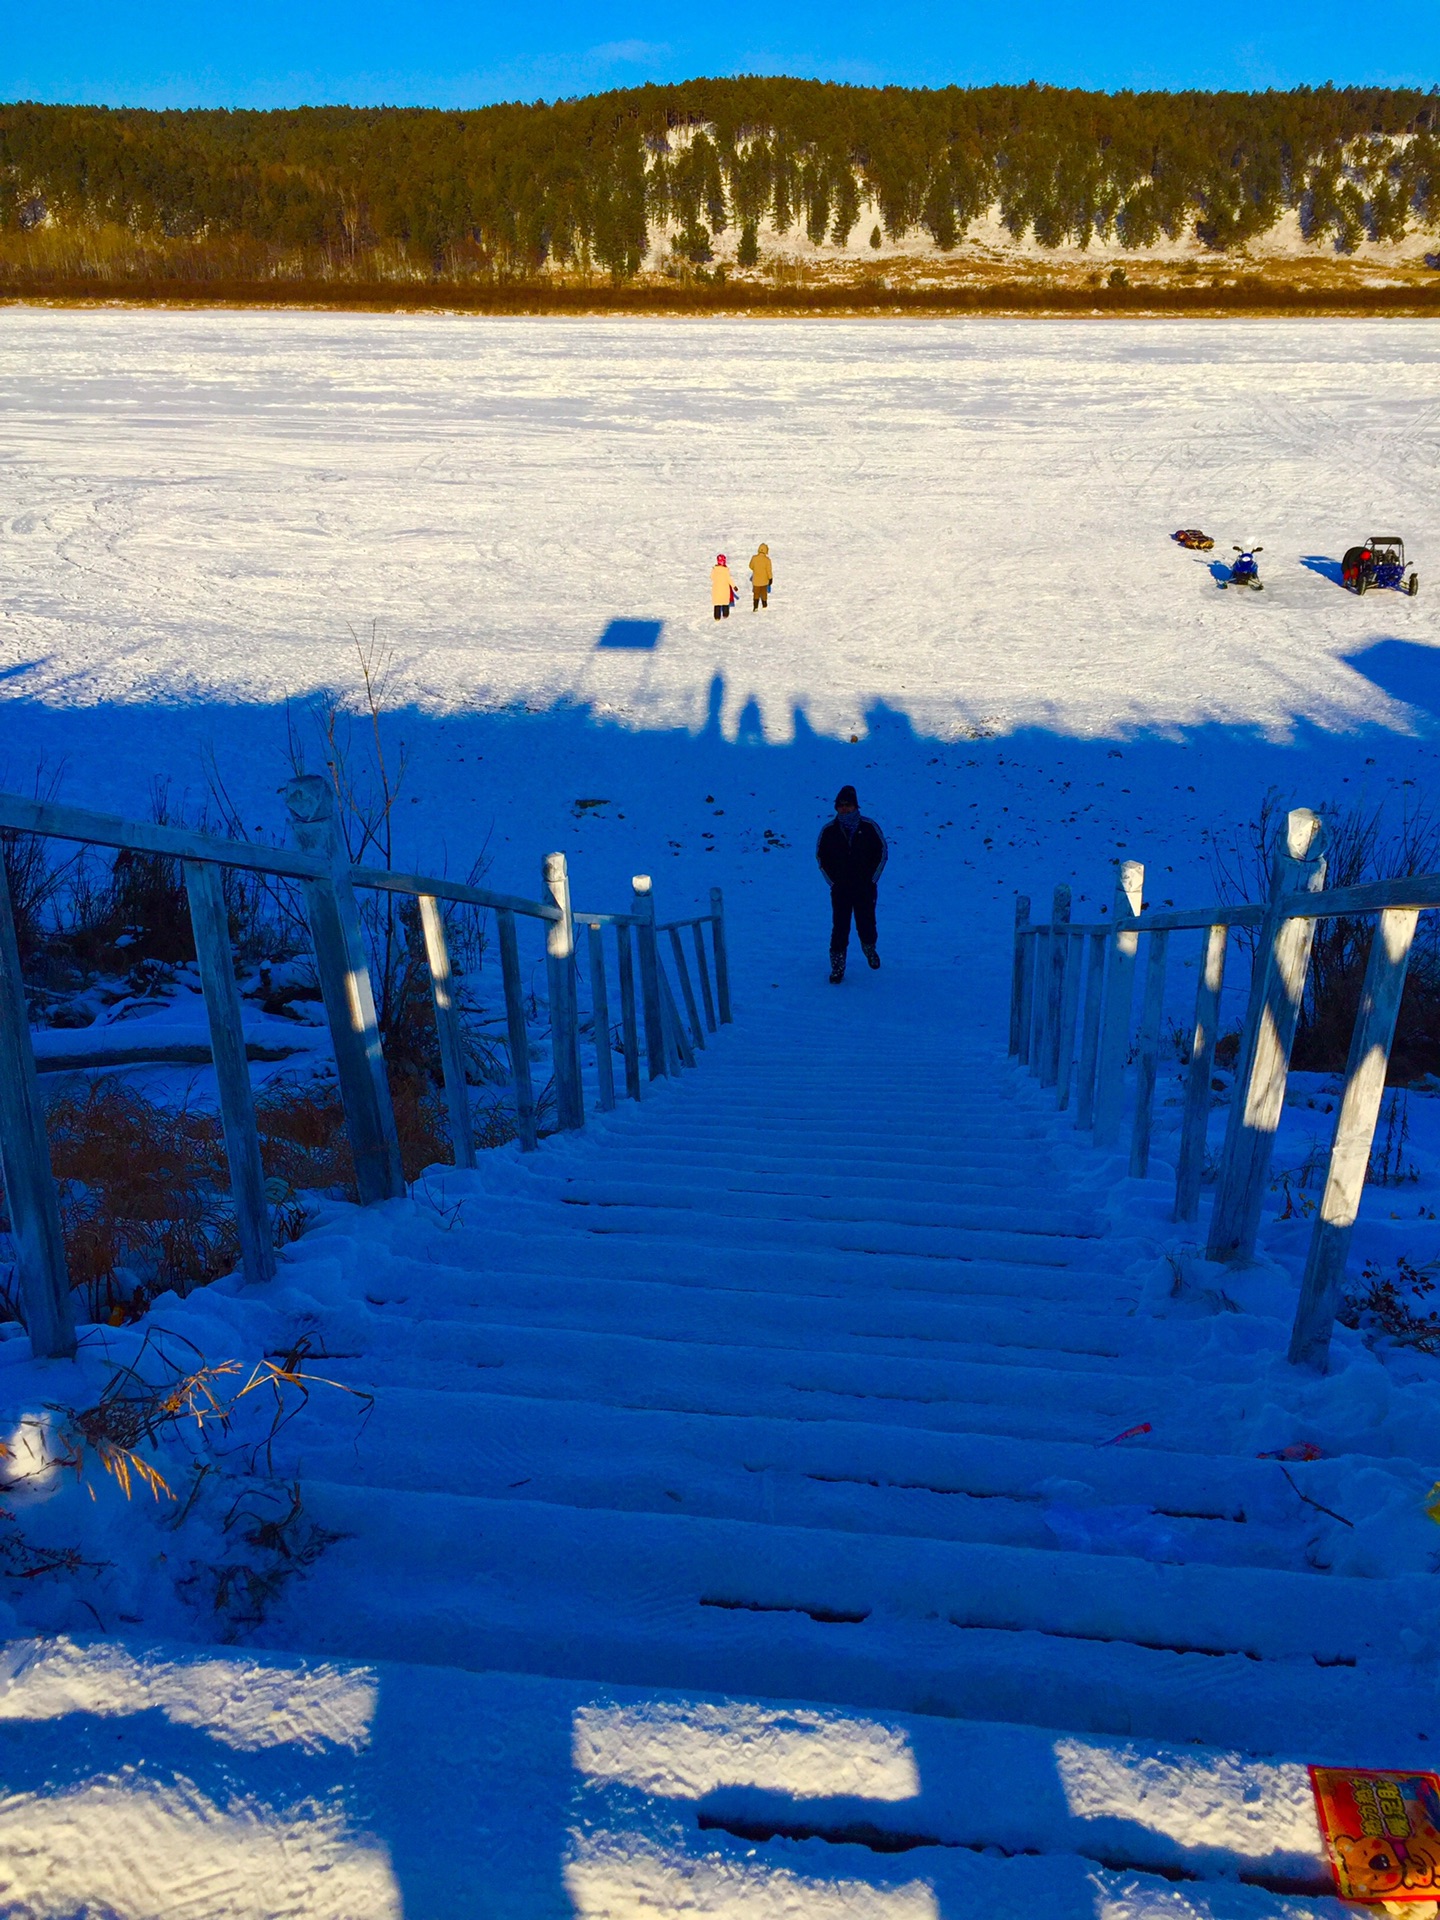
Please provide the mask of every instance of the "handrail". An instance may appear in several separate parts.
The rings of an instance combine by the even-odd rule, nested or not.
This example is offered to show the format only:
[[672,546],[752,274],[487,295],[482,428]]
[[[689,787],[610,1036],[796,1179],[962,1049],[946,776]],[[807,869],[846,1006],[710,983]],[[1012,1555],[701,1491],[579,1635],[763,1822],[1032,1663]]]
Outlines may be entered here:
[[600,928],[607,925],[618,927],[639,925],[639,921],[637,915],[617,912],[595,912],[572,908],[572,918],[577,922],[595,928]]
[[363,866],[351,866],[348,871],[352,884],[390,892],[444,899],[457,903],[516,913],[548,922],[559,921],[562,917],[560,909],[552,904],[501,893],[440,877],[423,876],[407,872]]
[[1425,910],[1440,907],[1440,874],[1427,874],[1357,884],[1316,894],[1287,894],[1278,904],[1286,917],[1314,919],[1333,916],[1358,914],[1395,908]]
[[0,793],[0,829],[188,860],[227,865],[293,879],[319,879],[328,873],[328,864],[298,851],[196,832],[159,823],[136,822],[63,804]]
[[[1267,911],[1263,905],[1246,905],[1183,910],[1162,909],[1156,912],[1144,911],[1143,928],[1150,931],[1199,930],[1213,925],[1242,926],[1260,925]],[[1091,934],[1111,932],[1117,922],[1106,919],[1092,922],[1067,921],[1069,932]],[[1017,931],[1022,938],[1050,931],[1047,922],[1019,927]]]
[[[441,901],[495,911],[520,1149],[535,1150],[539,1137],[516,918],[540,921],[545,933],[556,1112],[562,1129],[585,1125],[575,929],[588,928],[591,1023],[599,1110],[614,1108],[616,1096],[604,931],[613,928],[618,966],[625,1098],[642,1098],[642,1040],[652,1082],[693,1064],[708,1032],[732,1022],[722,893],[712,888],[710,912],[657,927],[650,879],[637,876],[630,911],[578,912],[571,907],[566,857],[554,852],[542,862],[547,898],[533,900],[450,879],[351,863],[334,820],[332,791],[322,777],[300,775],[284,787],[292,846],[274,847],[0,792],[0,829],[172,858],[182,864],[205,1004],[244,1273],[252,1283],[274,1276],[274,1248],[220,868],[231,867],[301,883],[362,1205],[400,1196],[405,1190],[364,931],[354,894],[359,888],[415,898],[426,953],[455,1165],[475,1165],[464,1043]],[[22,1312],[36,1355],[64,1357],[76,1350],[73,1307],[8,884],[0,861],[0,1166],[17,1255]],[[669,931],[689,1034],[656,943],[659,931]],[[697,999],[677,930],[691,926],[700,995]]]
[[1378,1118],[1418,915],[1440,907],[1440,875],[1432,872],[1325,889],[1325,828],[1318,813],[1299,807],[1288,816],[1285,846],[1275,856],[1269,902],[1152,912],[1140,904],[1144,868],[1127,860],[1113,920],[1081,923],[1069,920],[1069,887],[1057,888],[1050,921],[1031,921],[1029,897],[1017,895],[1011,976],[1010,1053],[1056,1092],[1061,1111],[1076,1092],[1077,1127],[1093,1127],[1097,1145],[1115,1145],[1122,1102],[1121,1076],[1131,1051],[1134,954],[1141,936],[1147,936],[1145,984],[1133,1052],[1137,1065],[1129,1160],[1132,1177],[1146,1176],[1165,997],[1168,935],[1199,930],[1203,937],[1175,1186],[1174,1219],[1197,1221],[1228,935],[1237,926],[1258,930],[1254,963],[1206,1249],[1207,1259],[1235,1264],[1253,1258],[1316,924],[1338,916],[1378,915],[1289,1348],[1290,1361],[1324,1370]]
[[[1315,893],[1287,893],[1279,903],[1286,917],[1314,920],[1401,908],[1428,910],[1440,907],[1440,872],[1365,882]],[[1247,904],[1195,909],[1144,911],[1143,926],[1150,931],[1199,930],[1213,925],[1259,926],[1270,909],[1265,904]],[[1108,932],[1113,922],[1068,923],[1072,932]],[[1033,936],[1048,930],[1044,922],[1018,928],[1021,937]]]

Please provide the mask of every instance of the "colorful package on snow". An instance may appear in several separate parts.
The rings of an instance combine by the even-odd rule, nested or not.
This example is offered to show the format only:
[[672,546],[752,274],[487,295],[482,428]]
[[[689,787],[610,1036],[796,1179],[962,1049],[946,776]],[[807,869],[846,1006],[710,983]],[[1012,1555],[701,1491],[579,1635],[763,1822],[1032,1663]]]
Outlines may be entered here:
[[1363,1903],[1434,1902],[1440,1894],[1440,1778],[1433,1774],[1313,1767],[1309,1770],[1317,1811],[1338,1892],[1343,1899]]

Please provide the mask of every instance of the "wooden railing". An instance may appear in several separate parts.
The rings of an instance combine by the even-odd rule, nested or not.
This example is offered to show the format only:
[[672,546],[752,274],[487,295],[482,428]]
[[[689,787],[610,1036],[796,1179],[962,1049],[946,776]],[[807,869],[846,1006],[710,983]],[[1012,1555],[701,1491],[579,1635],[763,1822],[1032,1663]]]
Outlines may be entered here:
[[[1318,1212],[1315,1218],[1289,1348],[1290,1361],[1324,1370],[1377,1122],[1418,914],[1440,906],[1440,874],[1417,875],[1325,890],[1325,829],[1319,814],[1301,807],[1288,814],[1286,845],[1275,857],[1267,903],[1153,913],[1142,906],[1143,867],[1136,861],[1120,860],[1112,920],[1082,924],[1072,921],[1070,888],[1056,887],[1049,923],[1031,922],[1029,898],[1017,896],[1010,1016],[1010,1050],[1068,1107],[1101,1148],[1120,1145],[1125,1100],[1124,1072],[1133,1044],[1136,1069],[1128,1171],[1141,1178],[1148,1170],[1170,935],[1189,930],[1203,934],[1175,1187],[1174,1219],[1198,1220],[1220,1000],[1231,928],[1256,928],[1255,956],[1206,1248],[1207,1259],[1242,1265],[1254,1254],[1317,920],[1334,916],[1377,915]],[[1138,1029],[1133,1028],[1134,979],[1142,937],[1148,942]]]
[[[598,1108],[606,1112],[616,1104],[604,933],[612,928],[617,949],[625,1096],[639,1101],[643,1084],[692,1066],[709,1033],[732,1019],[722,894],[712,888],[709,911],[657,926],[651,879],[637,875],[628,911],[588,912],[572,907],[565,854],[545,856],[542,898],[532,900],[439,877],[350,865],[335,819],[330,785],[312,774],[286,784],[290,845],[281,848],[207,835],[164,824],[133,822],[48,802],[0,793],[0,829],[169,857],[183,864],[244,1271],[252,1282],[273,1277],[275,1255],[221,874],[228,867],[298,883],[302,892],[361,1202],[370,1205],[405,1193],[400,1154],[356,889],[369,888],[410,896],[417,902],[430,976],[452,1149],[456,1166],[475,1165],[461,1014],[456,999],[441,902],[491,909],[496,916],[518,1134],[523,1151],[537,1148],[537,1125],[517,922],[538,921],[545,930],[556,1118],[561,1129],[585,1126],[575,928],[587,926]],[[22,1314],[36,1354],[54,1358],[74,1352],[76,1329],[8,884],[0,861],[0,1166],[17,1261]],[[659,934],[668,933],[685,1013],[683,1022],[660,950]],[[699,1003],[680,937],[691,928]]]

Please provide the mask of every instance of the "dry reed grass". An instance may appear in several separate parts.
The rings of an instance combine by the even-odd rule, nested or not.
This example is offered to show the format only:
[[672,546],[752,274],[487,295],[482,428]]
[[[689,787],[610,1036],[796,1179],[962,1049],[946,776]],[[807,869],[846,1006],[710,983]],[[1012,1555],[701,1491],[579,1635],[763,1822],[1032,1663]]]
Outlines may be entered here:
[[613,282],[596,279],[343,278],[298,271],[292,276],[235,274],[188,278],[150,270],[107,276],[0,269],[0,302],[219,306],[377,311],[457,311],[490,314],[608,313],[820,315],[987,313],[1040,317],[1264,315],[1282,317],[1393,315],[1422,318],[1440,313],[1440,276],[1418,271],[1394,285],[1354,278],[1244,271],[1203,282],[1167,272],[1114,285],[1010,271],[968,279],[898,284],[874,275],[833,283],[777,272],[763,279],[725,278]]
[[[55,1097],[48,1110],[50,1146],[72,1283],[82,1297],[81,1317],[117,1325],[135,1321],[163,1291],[185,1294],[234,1269],[239,1256],[221,1125],[217,1114],[187,1105],[161,1105],[118,1076],[105,1076]],[[255,1107],[277,1245],[296,1239],[305,1227],[305,1192],[355,1199],[353,1162],[340,1094],[332,1081],[274,1081],[259,1093]],[[391,1072],[391,1091],[405,1179],[413,1182],[427,1166],[453,1159],[443,1096],[420,1072]],[[475,1137],[483,1148],[515,1138],[514,1116],[497,1100],[477,1114]],[[0,1303],[0,1317],[19,1317],[14,1299]]]

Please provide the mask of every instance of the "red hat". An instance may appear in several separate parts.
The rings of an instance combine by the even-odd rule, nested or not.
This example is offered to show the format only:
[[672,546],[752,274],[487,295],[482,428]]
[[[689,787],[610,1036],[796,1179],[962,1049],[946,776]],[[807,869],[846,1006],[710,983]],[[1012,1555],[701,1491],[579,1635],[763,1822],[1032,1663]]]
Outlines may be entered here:
[[717,555],[717,564],[722,565],[727,565],[726,557],[723,553]]

